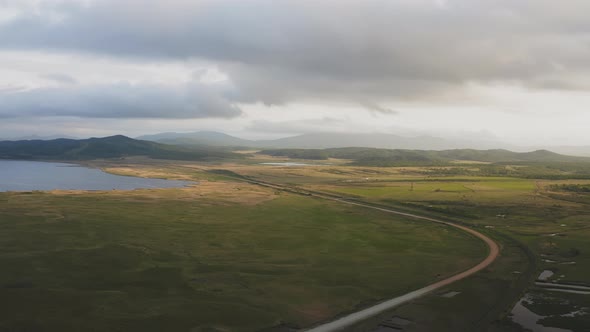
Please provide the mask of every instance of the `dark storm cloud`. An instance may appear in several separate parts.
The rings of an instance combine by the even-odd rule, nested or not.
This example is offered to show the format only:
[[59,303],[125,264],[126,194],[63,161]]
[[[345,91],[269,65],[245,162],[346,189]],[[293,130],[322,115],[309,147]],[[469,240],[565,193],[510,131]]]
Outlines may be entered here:
[[0,27],[0,47],[7,49],[35,49],[86,52],[165,61],[198,58],[214,61],[234,81],[237,91],[229,97],[235,101],[273,104],[312,99],[346,100],[357,104],[369,99],[376,105],[396,98],[427,99],[471,82],[482,83],[509,81],[535,88],[589,87],[586,81],[571,83],[573,76],[590,68],[590,23],[586,13],[590,12],[590,2],[583,0],[563,2],[552,0],[368,0],[362,1],[340,0],[311,1],[291,0],[212,0],[208,1],[105,0],[83,5],[78,2],[43,2],[38,13],[26,14]]
[[210,87],[195,83],[178,86],[146,85],[132,85],[124,83],[109,85],[71,86],[52,88],[42,88],[17,92],[0,93],[0,118],[68,116],[95,118],[162,118],[177,119],[200,118],[229,118],[238,116],[242,113],[239,108],[231,104],[216,91]]

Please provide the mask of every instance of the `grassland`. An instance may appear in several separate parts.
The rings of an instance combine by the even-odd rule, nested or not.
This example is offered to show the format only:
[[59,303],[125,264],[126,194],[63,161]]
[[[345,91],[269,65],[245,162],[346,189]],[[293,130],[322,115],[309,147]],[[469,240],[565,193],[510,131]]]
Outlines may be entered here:
[[398,295],[471,266],[486,254],[485,246],[473,237],[448,227],[396,217],[375,211],[275,191],[203,172],[203,165],[158,164],[150,165],[110,165],[110,171],[123,174],[199,180],[192,188],[174,189],[97,192],[72,191],[0,193],[0,331],[249,331],[304,327],[386,298]]
[[[326,160],[322,166],[290,167],[259,165],[264,162],[291,161],[287,158],[247,153],[242,161],[222,163],[156,161],[142,158],[87,163],[116,174],[199,181],[192,188],[176,189],[98,192],[0,193],[0,258],[5,268],[0,273],[0,331],[162,331],[282,331],[307,326],[409,291],[475,264],[486,252],[484,244],[456,230],[373,211],[249,184],[243,180],[256,179],[299,190],[319,191],[466,224],[496,239],[503,249],[500,258],[486,271],[350,329],[365,332],[394,314],[412,321],[404,331],[523,331],[510,320],[510,309],[525,292],[538,299],[527,306],[548,317],[542,323],[575,331],[587,331],[590,315],[562,315],[590,307],[587,295],[550,292],[533,286],[535,277],[545,268],[555,272],[551,280],[579,284],[590,284],[590,195],[583,190],[590,182],[582,175],[579,179],[568,169],[546,171],[549,166],[509,164],[500,167],[511,173],[504,176],[485,170],[489,164],[469,163],[432,167],[370,167],[345,165],[346,160]],[[442,297],[446,292],[460,292],[452,298]]]
[[[406,331],[429,331],[436,327],[437,331],[472,331],[476,329],[494,331],[517,331],[522,330],[510,321],[510,309],[526,289],[530,294],[543,294],[536,299],[544,305],[530,304],[538,313],[550,316],[542,321],[550,326],[566,328],[576,331],[589,331],[590,317],[587,311],[590,297],[586,295],[550,292],[533,286],[533,280],[544,268],[556,272],[551,281],[574,284],[590,285],[590,195],[584,190],[590,182],[583,173],[578,180],[569,169],[553,170],[536,178],[531,175],[550,166],[528,165],[503,165],[505,169],[519,171],[508,176],[482,175],[481,169],[488,165],[462,164],[457,166],[433,167],[372,167],[346,166],[268,167],[263,170],[256,166],[227,165],[232,171],[247,176],[296,188],[330,193],[344,197],[450,219],[484,230],[501,242],[504,248],[502,257],[487,271],[450,287],[446,291],[460,291],[461,295],[451,298],[443,298],[435,294],[388,314],[396,314],[409,318],[414,322]],[[580,309],[582,314],[560,316]]]

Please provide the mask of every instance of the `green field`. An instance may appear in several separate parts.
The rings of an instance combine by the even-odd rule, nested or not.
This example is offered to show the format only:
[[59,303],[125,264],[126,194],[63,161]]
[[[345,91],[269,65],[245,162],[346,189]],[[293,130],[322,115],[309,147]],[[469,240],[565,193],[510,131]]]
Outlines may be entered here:
[[282,326],[303,327],[408,291],[472,266],[486,254],[487,250],[477,239],[451,228],[421,221],[413,221],[374,211],[273,191],[250,185],[228,181],[204,181],[193,188],[104,192],[0,193],[0,263],[0,331],[253,331]]
[[[231,169],[237,173],[299,189],[326,192],[348,198],[457,221],[485,230],[503,246],[503,254],[488,270],[441,291],[460,291],[461,295],[448,299],[434,294],[385,315],[396,314],[410,319],[413,323],[406,331],[429,331],[436,327],[437,331],[470,331],[485,326],[488,331],[521,331],[520,327],[510,322],[510,310],[525,291],[529,294],[545,294],[536,298],[542,305],[530,304],[532,308],[549,317],[542,321],[549,326],[567,328],[573,331],[588,331],[590,319],[590,296],[546,291],[533,286],[533,280],[544,269],[554,271],[551,281],[590,285],[590,195],[585,189],[590,182],[584,179],[551,180],[542,176],[538,179],[512,176],[487,176],[451,175],[453,167],[438,168],[426,167],[270,167],[265,171],[245,166],[235,166]],[[560,316],[580,310],[582,315]],[[377,319],[363,328],[379,323]]]
[[[473,266],[488,253],[483,243],[453,228],[338,203],[247,183],[248,178],[279,184],[292,191],[319,191],[383,206],[467,224],[494,238],[502,246],[502,254],[491,266],[480,273],[354,327],[350,331],[368,331],[394,314],[412,322],[404,331],[523,331],[511,321],[510,310],[523,294],[537,299],[525,305],[546,317],[544,324],[586,332],[590,315],[561,316],[590,307],[590,296],[546,291],[532,285],[537,275],[547,268],[555,273],[551,280],[590,285],[590,195],[584,190],[590,181],[582,179],[559,180],[455,174],[452,167],[366,167],[339,165],[300,167],[263,166],[266,156],[251,156],[238,163],[169,162],[134,159],[89,163],[117,174],[200,181],[190,188],[178,189],[95,192],[72,191],[0,193],[0,240],[2,267],[0,274],[0,331],[286,331],[312,325],[404,293]],[[448,292],[459,292],[452,298],[441,297]]]

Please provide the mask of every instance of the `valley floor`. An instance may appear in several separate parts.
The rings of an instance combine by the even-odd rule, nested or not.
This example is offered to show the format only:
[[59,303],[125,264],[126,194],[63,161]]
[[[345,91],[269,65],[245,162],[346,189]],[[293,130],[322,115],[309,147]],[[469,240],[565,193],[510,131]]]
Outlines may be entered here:
[[[502,246],[501,256],[487,269],[471,277],[353,327],[351,331],[371,331],[379,325],[395,325],[406,331],[522,331],[509,314],[521,297],[526,296],[525,307],[544,317],[540,324],[585,332],[590,325],[590,295],[550,291],[533,283],[543,269],[554,273],[546,282],[582,285],[590,284],[590,198],[582,194],[556,190],[555,184],[589,182],[585,180],[551,180],[461,175],[452,176],[429,167],[357,167],[338,164],[323,166],[263,165],[259,163],[285,161],[258,156],[250,162],[213,164],[132,160],[91,162],[95,166],[117,174],[198,181],[190,188],[92,192],[72,191],[0,193],[0,288],[0,331],[163,331],[285,331],[308,327],[418,288],[470,268],[487,255],[487,247],[478,239],[455,228],[316,198],[313,193],[318,192],[460,223],[484,232]],[[286,187],[287,191],[252,184],[253,179]]]

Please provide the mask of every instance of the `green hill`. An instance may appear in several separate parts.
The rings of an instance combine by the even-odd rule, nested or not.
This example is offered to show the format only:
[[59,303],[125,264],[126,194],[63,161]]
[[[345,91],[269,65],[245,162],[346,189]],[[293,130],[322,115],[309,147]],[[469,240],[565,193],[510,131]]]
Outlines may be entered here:
[[522,153],[513,152],[506,150],[483,150],[463,149],[447,150],[441,151],[423,150],[382,149],[368,148],[336,148],[332,149],[272,149],[260,151],[261,153],[274,156],[281,156],[293,158],[319,160],[330,158],[349,159],[354,165],[375,166],[416,165],[439,165],[448,164],[456,160],[479,162],[502,163],[536,163],[559,162],[590,162],[590,158],[566,156],[544,150]]
[[205,147],[193,148],[181,147],[134,139],[120,135],[101,138],[94,138],[77,140],[73,139],[35,140],[11,141],[0,141],[0,159],[48,160],[86,160],[108,158],[119,158],[129,156],[144,156],[157,159],[200,160],[227,158],[239,158],[240,155],[218,149]]
[[169,132],[152,135],[145,135],[136,138],[142,140],[152,141],[165,144],[189,146],[215,146],[252,147],[257,145],[258,142],[242,139],[219,132],[207,131],[198,131],[200,132],[182,133]]

